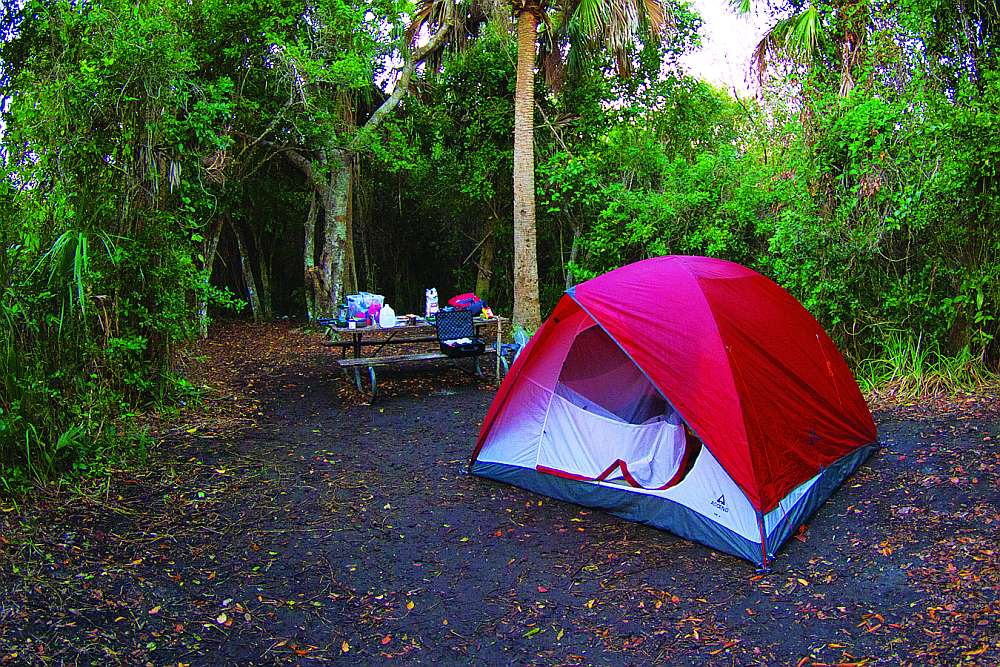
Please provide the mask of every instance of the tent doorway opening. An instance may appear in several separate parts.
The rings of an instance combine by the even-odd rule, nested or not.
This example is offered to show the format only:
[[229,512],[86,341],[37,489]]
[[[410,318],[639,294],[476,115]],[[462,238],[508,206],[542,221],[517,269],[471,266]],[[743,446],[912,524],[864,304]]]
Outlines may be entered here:
[[566,355],[552,396],[539,446],[536,470],[572,479],[604,481],[628,485],[638,488],[663,490],[680,483],[691,468],[701,445],[687,430],[680,416],[638,367],[600,327],[595,324],[578,333]]

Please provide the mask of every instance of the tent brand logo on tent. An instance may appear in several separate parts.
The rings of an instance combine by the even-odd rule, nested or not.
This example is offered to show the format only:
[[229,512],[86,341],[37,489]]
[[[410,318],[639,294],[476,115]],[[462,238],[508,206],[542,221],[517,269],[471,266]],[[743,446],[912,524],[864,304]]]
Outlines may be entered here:
[[725,498],[724,494],[718,498],[710,503],[713,506],[719,509],[724,512],[729,512],[729,508],[727,507]]

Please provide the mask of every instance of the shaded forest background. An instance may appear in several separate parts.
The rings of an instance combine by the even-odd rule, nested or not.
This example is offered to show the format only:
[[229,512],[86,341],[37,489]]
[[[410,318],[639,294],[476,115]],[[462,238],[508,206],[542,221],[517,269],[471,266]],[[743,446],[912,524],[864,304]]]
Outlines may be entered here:
[[[0,17],[0,114],[5,128],[0,144],[0,487],[5,493],[67,471],[95,475],[123,457],[140,455],[147,444],[133,417],[148,406],[194,397],[197,390],[174,371],[178,351],[218,317],[305,318],[329,313],[343,294],[362,289],[382,293],[398,312],[419,312],[427,286],[445,296],[475,290],[503,313],[512,307],[512,176],[514,76],[517,52],[509,6],[456,1],[445,30],[408,40],[409,1],[161,0],[155,2],[30,0]],[[966,390],[994,381],[1000,350],[1000,176],[1000,13],[994,0],[870,0],[818,3],[779,0],[769,3],[775,25],[747,66],[760,81],[760,96],[745,100],[684,74],[678,58],[698,46],[700,19],[686,3],[671,4],[668,38],[633,42],[626,79],[608,55],[597,49],[536,80],[535,147],[538,250],[542,313],[573,283],[636,260],[663,254],[703,254],[735,260],[770,276],[802,301],[841,346],[866,390],[888,389],[904,400],[926,393]]]

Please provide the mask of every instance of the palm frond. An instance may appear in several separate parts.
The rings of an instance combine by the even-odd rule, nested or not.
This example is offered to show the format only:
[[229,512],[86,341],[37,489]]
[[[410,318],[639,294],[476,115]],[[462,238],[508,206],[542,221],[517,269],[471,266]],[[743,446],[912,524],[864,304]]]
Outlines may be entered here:
[[818,50],[821,28],[818,10],[815,6],[811,6],[797,16],[793,18],[792,29],[786,37],[786,49],[803,57],[812,57]]
[[730,6],[738,15],[743,16],[749,14],[751,11],[751,0],[730,0]]
[[657,35],[662,35],[673,23],[673,15],[669,12],[666,4],[660,0],[643,0],[642,4],[643,8],[644,18],[653,33]]
[[416,0],[414,16],[404,34],[407,44],[411,44],[421,30],[425,27],[433,33],[445,26],[449,26],[453,31],[453,39],[466,40],[476,35],[480,27],[491,20],[495,21],[502,16],[510,17],[510,5],[500,0],[475,0],[471,2],[464,2],[460,0]]
[[627,75],[631,65],[631,54],[635,47],[637,35],[646,30],[661,39],[672,22],[672,17],[664,0],[577,0],[566,5],[564,9],[567,38],[574,43],[574,49],[570,50],[570,68],[582,51],[593,52],[603,48],[613,55],[620,74]]
[[545,79],[546,84],[554,91],[559,91],[565,83],[565,77],[566,65],[561,54],[558,49],[545,49],[541,55],[541,64]]
[[755,47],[751,57],[751,66],[756,72],[759,84],[763,85],[764,76],[774,61],[784,59],[799,62],[808,62],[818,54],[822,28],[818,11],[815,7],[809,7],[801,13],[779,20],[762,38]]
[[440,21],[442,12],[446,12],[453,3],[449,2],[442,2],[439,0],[417,0],[415,4],[413,16],[411,21],[404,33],[404,38],[407,44],[411,44],[419,32],[426,26],[430,26],[435,23]]
[[[416,0],[413,18],[404,31],[405,46],[412,47],[425,28],[429,37],[439,33],[443,28],[450,31],[445,47],[452,51],[461,51],[478,35],[482,26],[490,22],[498,22],[504,16],[509,24],[510,4],[501,0]],[[434,53],[428,55],[429,67],[435,68],[439,66],[443,49],[439,49]]]
[[605,40],[608,47],[619,59],[629,48],[633,43],[634,37],[639,29],[639,16],[637,4],[633,1],[610,2],[611,9],[611,17],[606,28]]
[[574,13],[574,17],[576,21],[576,28],[580,36],[590,40],[595,40],[601,37],[608,20],[608,5],[617,3],[609,3],[605,0],[580,0]]

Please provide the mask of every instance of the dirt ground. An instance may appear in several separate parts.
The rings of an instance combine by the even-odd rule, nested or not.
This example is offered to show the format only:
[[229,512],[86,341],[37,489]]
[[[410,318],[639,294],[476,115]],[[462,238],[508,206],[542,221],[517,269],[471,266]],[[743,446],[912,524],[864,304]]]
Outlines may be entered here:
[[772,573],[759,577],[751,564],[653,529],[466,474],[467,458],[496,387],[455,370],[418,371],[389,378],[385,395],[369,407],[336,370],[333,351],[291,324],[222,327],[188,359],[189,370],[208,386],[205,402],[152,425],[159,442],[146,468],[115,474],[109,487],[89,495],[48,493],[26,504],[0,506],[0,663],[207,665],[330,664],[640,665],[651,664],[769,665],[1000,664],[999,417],[995,401],[971,399],[877,413],[883,448],[866,463],[779,554]]

